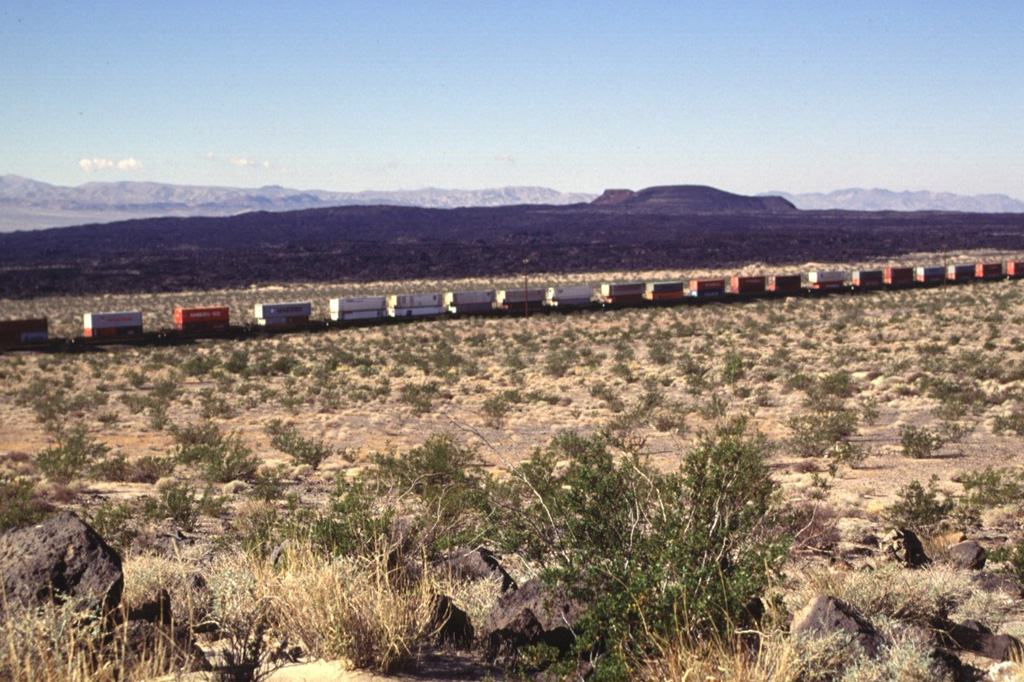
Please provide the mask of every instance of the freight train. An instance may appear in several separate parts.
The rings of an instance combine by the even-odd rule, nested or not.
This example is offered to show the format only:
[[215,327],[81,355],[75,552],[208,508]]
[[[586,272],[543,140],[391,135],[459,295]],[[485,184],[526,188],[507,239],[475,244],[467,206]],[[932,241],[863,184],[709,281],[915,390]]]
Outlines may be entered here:
[[548,287],[400,294],[329,299],[327,319],[313,319],[311,301],[255,304],[252,323],[232,324],[228,306],[174,308],[172,328],[144,331],[141,311],[84,313],[82,335],[71,338],[50,337],[47,318],[0,320],[0,350],[66,350],[124,343],[172,343],[205,338],[241,338],[260,334],[317,329],[445,316],[498,315],[527,315],[533,312],[569,312],[582,310],[679,304],[688,302],[731,301],[775,297],[961,284],[968,282],[1024,278],[1024,261],[1008,261],[841,271],[812,271],[801,274],[760,275],[649,282],[607,282],[595,287],[584,285],[560,285]]

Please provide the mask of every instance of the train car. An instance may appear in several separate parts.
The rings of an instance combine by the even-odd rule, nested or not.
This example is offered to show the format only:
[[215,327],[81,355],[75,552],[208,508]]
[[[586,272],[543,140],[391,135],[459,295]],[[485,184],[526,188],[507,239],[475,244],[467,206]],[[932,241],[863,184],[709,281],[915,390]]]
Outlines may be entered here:
[[941,284],[945,282],[946,276],[946,270],[941,266],[915,266],[914,273],[915,282],[921,284]]
[[229,329],[230,317],[228,306],[213,306],[211,307],[175,307],[174,312],[174,324],[176,330],[186,333],[196,333],[212,331],[223,331]]
[[13,345],[43,342],[48,341],[48,321],[46,317],[40,318],[5,320],[0,321],[0,345]]
[[788,294],[799,293],[803,291],[801,275],[774,275],[769,277],[768,286],[769,291],[780,294]]
[[844,271],[812,271],[808,273],[808,281],[812,289],[819,290],[834,290],[843,288],[845,286],[846,274]]
[[375,296],[371,297],[361,297],[335,298],[329,299],[329,316],[332,321],[379,319],[387,317],[387,299],[383,296]]
[[730,277],[730,285],[729,292],[735,295],[754,295],[763,294],[766,290],[767,278],[763,276],[734,276]]
[[493,312],[495,308],[496,296],[496,290],[473,290],[475,291],[445,292],[443,299],[443,305],[450,314],[481,314]]
[[689,287],[688,296],[698,298],[723,296],[725,292],[725,278],[703,278],[689,280]]
[[1024,277],[1024,262],[1020,261],[1010,261],[1006,263],[1006,276],[1015,279]]
[[388,296],[388,315],[393,318],[431,317],[442,314],[445,310],[442,304],[442,295],[438,293],[421,293],[419,294],[401,294]]
[[645,290],[643,294],[644,299],[651,301],[678,300],[686,297],[686,287],[684,281],[662,281],[660,282],[649,282],[645,283]]
[[133,337],[143,335],[142,311],[122,311],[121,312],[87,313],[83,315],[83,335],[88,338]]
[[312,310],[311,302],[287,302],[289,303],[256,304],[254,308],[254,316],[259,326],[271,328],[290,327],[308,325]]
[[547,306],[563,308],[576,308],[587,307],[593,304],[594,288],[588,285],[567,285],[548,288],[544,302]]
[[496,304],[499,308],[510,311],[527,311],[531,307],[538,309],[542,306],[545,300],[547,291],[546,288],[538,288],[526,289],[518,288],[516,289],[497,290],[496,295]]
[[630,283],[605,283],[601,285],[600,292],[602,301],[607,304],[622,304],[635,303],[644,301],[643,295],[646,290],[646,284],[643,282],[632,282]]
[[851,285],[856,288],[867,289],[881,288],[884,283],[884,272],[880,269],[875,269],[871,270],[856,270],[851,273]]
[[914,283],[914,267],[888,267],[884,269],[883,280],[885,285],[892,287],[908,286]]
[[977,263],[975,266],[975,278],[985,280],[996,280],[1004,278],[1002,262],[990,262],[988,263]]
[[975,264],[960,264],[958,265],[949,265],[946,269],[946,280],[953,282],[958,282],[971,281],[975,279],[975,272],[976,268]]

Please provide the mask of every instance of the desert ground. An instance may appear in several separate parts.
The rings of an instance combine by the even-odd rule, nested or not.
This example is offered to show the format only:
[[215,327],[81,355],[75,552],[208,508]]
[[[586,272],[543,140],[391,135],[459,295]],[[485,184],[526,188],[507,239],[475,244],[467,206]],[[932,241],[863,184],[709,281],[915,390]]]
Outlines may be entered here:
[[[891,527],[894,508],[916,481],[938,501],[966,500],[971,482],[986,469],[1015,482],[1024,470],[1024,280],[933,288],[579,313],[438,320],[271,336],[240,341],[210,340],[173,347],[114,347],[71,354],[11,352],[0,355],[0,469],[7,484],[28,480],[35,503],[78,510],[126,554],[126,600],[139,599],[162,579],[179,581],[185,565],[205,566],[253,533],[262,514],[326,504],[338,476],[354,480],[382,455],[401,456],[440,433],[476,454],[486,472],[499,479],[564,430],[603,434],[620,455],[644,455],[662,472],[674,471],[699,438],[729,418],[743,416],[772,443],[771,471],[788,503],[814,507],[818,525],[798,539],[784,574],[795,611],[808,596],[807,580],[839,548]],[[229,304],[234,321],[248,319],[254,302],[313,300],[315,315],[325,316],[328,297],[521,286],[521,280],[263,286],[245,290],[0,301],[5,317],[48,315],[53,335],[75,335],[84,311],[143,309],[147,328],[168,326],[173,306]],[[951,512],[924,533],[929,552],[937,555],[964,530],[996,556],[1021,539],[1020,499],[974,506],[967,521]],[[259,463],[253,470],[218,478],[184,462],[187,435],[208,428]],[[1024,601],[1003,594],[983,601],[963,598],[961,612],[1005,633],[1024,638]],[[715,273],[658,271],[574,275],[530,274],[530,284],[677,279]],[[37,457],[77,438],[90,454],[69,477],[40,467]],[[145,514],[141,500],[158,500],[169,485],[187,485],[197,507],[184,523],[166,509]],[[283,669],[270,679],[336,679],[347,663],[338,661]],[[906,264],[1007,260],[1017,254],[967,253],[909,255]],[[323,461],[305,461],[282,445],[281,433],[319,448]],[[772,271],[884,267],[879,264],[803,263]],[[520,582],[540,572],[528,562],[509,557]],[[471,617],[484,618],[487,596],[467,598]],[[169,554],[165,536],[189,538]],[[734,275],[765,272],[754,262]]]

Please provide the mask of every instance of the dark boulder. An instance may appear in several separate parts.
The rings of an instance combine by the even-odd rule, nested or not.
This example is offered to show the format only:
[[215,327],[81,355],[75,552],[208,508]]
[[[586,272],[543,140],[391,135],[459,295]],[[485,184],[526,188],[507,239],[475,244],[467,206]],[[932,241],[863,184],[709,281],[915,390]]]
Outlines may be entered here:
[[987,557],[987,551],[976,541],[969,540],[952,545],[948,550],[947,555],[950,562],[956,566],[967,569],[974,570],[980,570],[984,568]]
[[111,614],[120,604],[124,581],[121,557],[87,524],[72,512],[66,512],[34,526],[10,530],[0,536],[0,578],[3,588],[3,604],[9,608],[13,605],[36,607],[49,602],[62,603],[73,599],[85,610],[100,614]]
[[847,633],[866,656],[876,657],[884,641],[882,636],[869,621],[850,604],[835,597],[827,596],[818,596],[794,616],[791,626],[791,633],[816,639],[825,637],[837,632]]
[[536,644],[545,644],[566,653],[575,641],[574,631],[585,612],[585,605],[569,597],[564,589],[549,588],[541,580],[535,578],[522,585],[519,589],[502,596],[488,616],[482,630],[482,639],[486,655],[495,662],[515,660],[518,648]]
[[500,564],[497,556],[491,551],[485,548],[461,548],[452,551],[446,559],[445,564],[454,577],[466,580],[476,580],[493,579],[501,581],[501,589],[503,593],[517,588],[516,582]]
[[466,612],[455,605],[447,595],[438,595],[434,600],[432,620],[430,628],[439,644],[450,645],[458,649],[463,648],[469,648],[473,643],[475,631]]
[[882,543],[882,549],[889,558],[909,568],[918,568],[931,563],[930,559],[925,553],[922,543],[916,533],[906,528],[900,528],[892,531],[885,537]]
[[1024,651],[1020,641],[1009,635],[996,635],[989,628],[976,621],[968,620],[958,624],[950,625],[940,631],[940,639],[944,645],[961,649],[998,661],[1019,660]]
[[209,671],[211,667],[203,652],[196,644],[190,628],[174,625],[170,597],[166,590],[161,590],[155,599],[128,610],[128,619],[117,639],[123,646],[122,661],[128,667],[136,665],[166,674],[178,671]]

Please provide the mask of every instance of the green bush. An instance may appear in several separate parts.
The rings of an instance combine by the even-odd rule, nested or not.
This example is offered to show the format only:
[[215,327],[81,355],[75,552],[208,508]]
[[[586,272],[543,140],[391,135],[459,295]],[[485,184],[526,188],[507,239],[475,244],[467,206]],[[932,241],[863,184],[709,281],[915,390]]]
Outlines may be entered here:
[[907,424],[899,426],[899,434],[901,449],[904,456],[914,458],[926,458],[930,457],[945,444],[946,440],[940,433],[932,431],[927,428]]
[[310,465],[315,471],[324,460],[335,454],[335,450],[324,442],[323,438],[306,438],[300,435],[296,427],[292,425],[286,425],[280,420],[275,419],[268,424],[265,429],[270,436],[272,447],[292,457],[296,463]]
[[933,474],[926,488],[916,481],[900,488],[897,494],[900,499],[885,511],[885,517],[892,524],[925,533],[933,532],[946,520],[956,507],[956,500],[948,495],[939,499],[938,477]]
[[63,484],[79,478],[87,471],[90,465],[104,456],[109,449],[106,445],[97,442],[89,436],[85,426],[80,424],[58,435],[57,444],[44,450],[37,455],[35,462],[37,469],[52,481]]
[[51,515],[54,511],[52,506],[34,494],[34,483],[30,480],[0,475],[0,532],[19,527],[30,526],[40,522]]
[[413,494],[422,504],[424,522],[430,525],[430,534],[443,544],[463,544],[471,540],[466,536],[478,532],[481,525],[476,513],[483,508],[482,498],[486,477],[482,469],[483,464],[474,448],[460,445],[450,434],[441,433],[432,435],[422,444],[401,455],[393,451],[376,454],[373,460],[375,467],[366,474],[369,481],[399,497]]
[[997,469],[990,466],[983,470],[961,473],[960,482],[964,488],[963,503],[976,508],[987,508],[1016,503],[1020,503],[1024,492],[1024,472],[1007,469]]
[[767,465],[769,446],[763,435],[747,435],[745,421],[735,420],[700,438],[676,474],[662,474],[639,454],[616,462],[602,437],[564,433],[515,469],[509,482],[493,485],[500,517],[495,527],[505,549],[519,552],[544,567],[546,580],[565,587],[590,606],[577,634],[577,654],[605,650],[603,671],[628,680],[634,655],[649,655],[660,638],[677,638],[680,632],[695,640],[727,634],[748,620],[747,607],[777,576],[790,542]]

